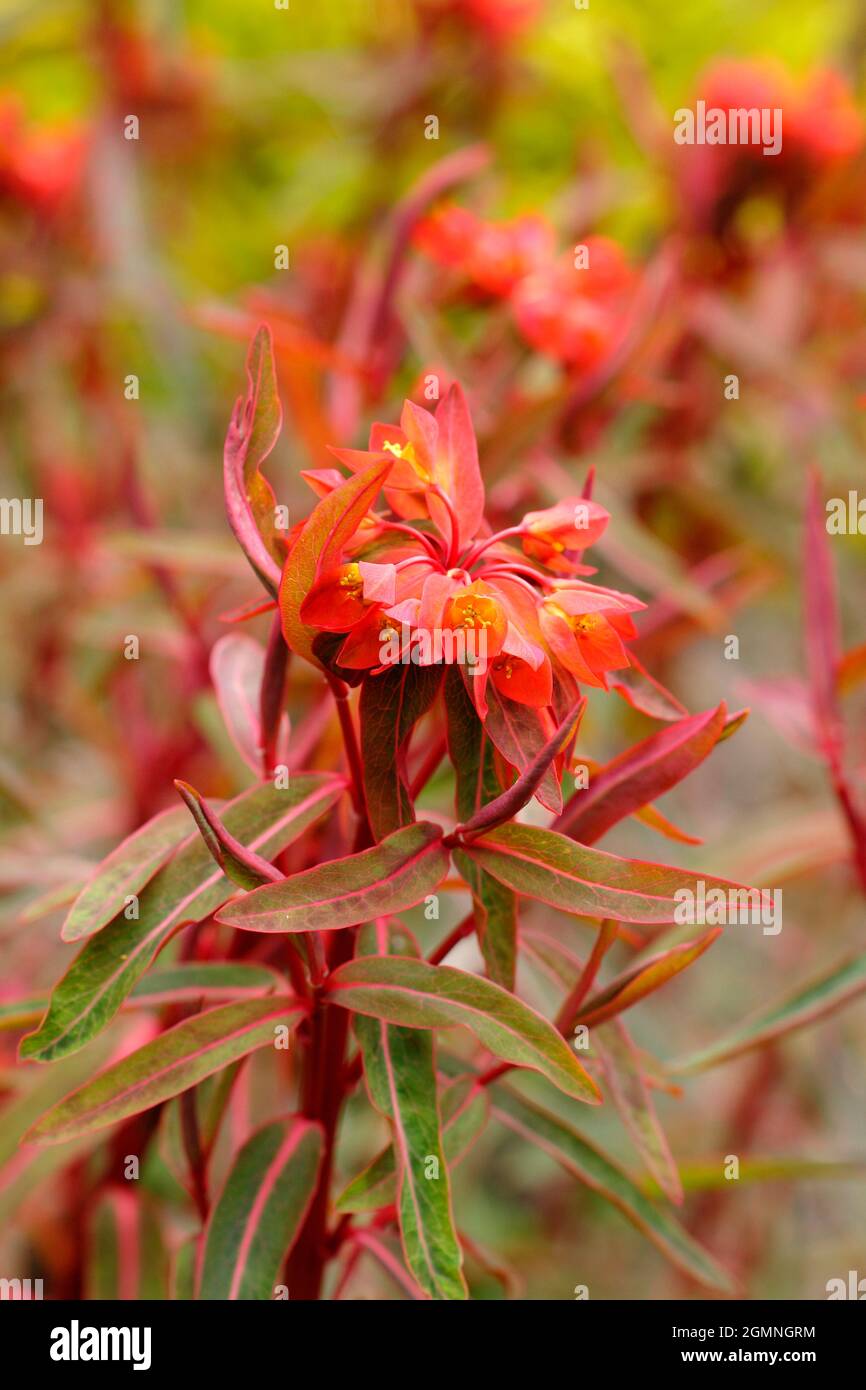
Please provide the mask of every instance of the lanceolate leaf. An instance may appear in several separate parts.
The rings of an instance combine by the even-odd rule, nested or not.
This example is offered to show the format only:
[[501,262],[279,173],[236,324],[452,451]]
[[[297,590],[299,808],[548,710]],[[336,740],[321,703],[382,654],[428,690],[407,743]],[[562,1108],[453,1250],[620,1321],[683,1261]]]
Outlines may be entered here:
[[[443,1148],[449,1171],[457,1165],[486,1125],[490,1109],[487,1089],[478,1086],[473,1078],[457,1078],[443,1088],[440,1097]],[[346,1188],[334,1206],[338,1212],[370,1212],[395,1203],[397,1196],[396,1173],[396,1157],[393,1146],[389,1144],[377,1156]]]
[[363,684],[360,700],[360,729],[366,804],[373,833],[378,840],[415,820],[415,816],[406,774],[406,756],[412,732],[417,722],[430,708],[441,686],[444,668],[440,666],[419,666],[411,662],[391,667],[378,675],[368,677]]
[[520,1096],[501,1081],[493,1086],[493,1115],[514,1132],[544,1150],[558,1163],[599,1195],[619,1208],[626,1217],[651,1240],[670,1261],[706,1287],[728,1293],[734,1292],[732,1281],[722,1268],[688,1234],[670,1212],[656,1206],[632,1180],[606,1156],[563,1121]]
[[155,816],[126,839],[103,861],[75,900],[63,925],[61,935],[65,941],[76,941],[97,931],[125,908],[130,897],[138,893],[180,844],[188,839],[188,821],[181,807],[174,807]]
[[621,1013],[660,987],[699,958],[721,933],[722,928],[714,928],[695,941],[676,946],[643,962],[625,973],[587,1000],[580,1010],[579,1021],[589,1027],[593,1027]]
[[[127,1006],[153,1007],[185,1001],[261,997],[281,987],[284,982],[276,972],[263,965],[227,962],[208,962],[204,963],[183,963],[150,972],[135,985],[127,1000]],[[13,1031],[38,1022],[44,1015],[50,1001],[44,996],[0,1005],[0,1031]]]
[[459,1024],[469,1028],[486,1048],[504,1060],[539,1071],[567,1094],[594,1104],[599,1100],[597,1088],[552,1024],[511,994],[486,979],[446,966],[436,966],[403,956],[355,959],[338,968],[328,979],[329,1000],[357,1012],[419,1029]]
[[266,588],[276,594],[286,547],[276,525],[275,498],[272,488],[261,472],[261,465],[271,452],[280,433],[282,414],[277,386],[270,329],[263,325],[257,331],[247,357],[248,388],[246,397],[237,400],[226,437],[224,453],[224,489],[228,519],[239,545]]
[[318,503],[296,540],[284,569],[279,596],[284,635],[290,648],[317,665],[312,644],[317,630],[301,623],[300,607],[318,574],[339,563],[342,550],[372,505],[395,460],[378,461],[368,469],[347,479]]
[[475,928],[489,977],[504,988],[512,990],[514,986],[517,951],[517,929],[518,909],[516,895],[507,887],[495,879],[462,851],[454,851],[453,856],[455,865],[472,892]]
[[709,754],[722,735],[727,719],[726,707],[723,702],[718,708],[673,724],[616,758],[591,777],[589,787],[576,792],[556,824],[556,829],[585,844],[594,844],[616,823],[654,800],[689,775]]
[[241,887],[248,890],[267,882],[280,881],[284,876],[266,860],[244,847],[230,833],[213,810],[195,789],[185,782],[176,780],[175,787],[189,810],[213,859],[226,876]]
[[634,923],[657,924],[673,922],[678,902],[675,892],[685,890],[699,897],[698,883],[702,881],[706,893],[715,888],[726,890],[739,886],[723,880],[649,862],[626,859],[580,845],[557,832],[514,823],[486,833],[465,846],[465,853],[512,890],[570,913]]
[[758,1012],[718,1042],[672,1065],[669,1070],[679,1073],[700,1071],[718,1065],[811,1024],[843,1007],[866,991],[866,953],[850,960],[797,991],[779,1004]]
[[208,1300],[271,1300],[283,1261],[298,1234],[314,1194],[323,1151],[324,1137],[321,1125],[301,1118],[294,1118],[268,1123],[248,1140],[239,1153],[208,1221],[197,1297]]
[[[81,1047],[108,1023],[169,936],[185,923],[199,921],[213,913],[230,895],[233,887],[214,863],[196,831],[141,893],[138,919],[128,920],[122,913],[87,943],[54,989],[47,1015],[38,1031],[22,1039],[20,1056],[46,1062]],[[288,845],[335,803],[345,788],[341,779],[319,774],[297,774],[284,791],[267,784],[253,788],[225,806],[222,816],[225,826],[250,848],[264,856],[273,856]]]
[[[449,755],[455,770],[457,816],[462,821],[467,821],[502,792],[502,788],[497,774],[494,747],[467,693],[459,671],[453,666],[446,675],[445,698]],[[508,990],[513,989],[516,963],[518,909],[516,895],[459,850],[454,856],[454,863],[472,891],[475,928],[489,977]]]
[[285,982],[275,971],[264,965],[241,962],[187,962],[155,969],[144,976],[131,991],[128,1003],[143,1006],[153,1006],[169,1003],[197,1000],[259,998],[284,987]]
[[[740,1156],[737,1185],[779,1181],[784,1182],[857,1180],[862,1183],[866,1168],[866,1158],[838,1162],[780,1155],[776,1156]],[[686,1192],[700,1192],[724,1189],[729,1190],[731,1182],[724,1157],[720,1156],[712,1160],[687,1163],[680,1168],[683,1186]],[[647,1182],[651,1196],[656,1184]]]
[[273,1044],[279,1026],[294,1026],[300,1019],[301,1007],[295,1002],[287,998],[251,1000],[223,1005],[187,1019],[107,1069],[55,1106],[35,1124],[25,1139],[32,1142],[59,1143],[109,1126],[171,1098],[257,1048]]
[[607,1027],[593,1032],[593,1046],[600,1058],[611,1097],[650,1173],[668,1198],[678,1204],[682,1202],[683,1191],[676,1165],[642,1072],[640,1057],[622,1023],[617,1018]]
[[132,1190],[136,1184],[109,1189],[90,1211],[86,1241],[87,1257],[85,1296],[88,1300],[126,1301],[157,1300],[166,1297],[168,1262],[155,1212],[151,1204]]
[[[359,1016],[354,1024],[363,1055],[365,1076],[372,1103],[390,1120],[397,1163],[397,1203],[406,1264],[425,1293],[433,1299],[463,1299],[468,1296],[462,1272],[462,1257],[454,1227],[448,1171],[441,1141],[433,1036],[429,1031],[396,1026],[371,1017]],[[361,933],[358,946],[360,959],[385,955],[390,946],[388,927],[382,919]]]
[[463,838],[472,837],[484,830],[493,828],[511,819],[529,802],[554,760],[574,738],[586,705],[585,696],[568,712],[550,738],[539,751],[525,770],[510,787],[478,810],[467,820],[458,826],[455,832]]
[[394,833],[373,848],[294,874],[277,884],[265,886],[226,906],[218,915],[218,920],[245,930],[264,932],[320,931],[346,927],[411,907],[436,890],[448,869],[448,852],[443,848],[440,828],[428,822],[418,822]]
[[[540,711],[512,700],[500,693],[493,682],[489,681],[486,688],[488,711],[485,727],[494,744],[505,759],[521,773],[526,772],[554,732],[553,721]],[[536,798],[544,808],[558,815],[562,808],[561,786],[552,766],[544,775],[535,793]]]
[[[230,633],[220,638],[213,647],[210,658],[210,672],[220,709],[229,734],[240,755],[258,779],[262,773],[262,749],[263,737],[260,702],[260,695],[265,667],[265,651],[258,642],[240,633]],[[284,763],[288,755],[289,722],[287,714],[280,717],[275,750],[275,762]]]

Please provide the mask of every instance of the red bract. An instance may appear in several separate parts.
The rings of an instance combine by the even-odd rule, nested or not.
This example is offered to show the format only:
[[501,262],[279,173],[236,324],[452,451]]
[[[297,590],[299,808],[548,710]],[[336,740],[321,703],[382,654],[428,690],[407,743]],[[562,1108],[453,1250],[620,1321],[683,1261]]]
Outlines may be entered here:
[[[830,69],[815,70],[799,86],[778,64],[728,60],[709,66],[695,84],[695,96],[704,102],[708,111],[781,112],[781,148],[771,156],[765,156],[761,142],[719,143],[694,143],[677,148],[675,157],[683,209],[688,220],[703,229],[723,232],[740,202],[754,194],[774,192],[790,205],[807,201],[817,209],[825,209],[825,198],[816,201],[814,180],[828,176],[864,149],[864,123],[849,86],[841,74]],[[835,189],[826,195],[831,207],[837,203],[841,193]]]
[[83,132],[76,126],[70,125],[35,128],[27,125],[18,97],[0,97],[0,192],[43,213],[51,213],[67,201],[78,188],[82,177],[85,143]]
[[[463,392],[454,385],[433,414],[406,401],[399,426],[374,424],[368,451],[333,449],[337,457],[359,475],[377,464],[384,466],[383,489],[391,514],[370,509],[358,517],[327,565],[320,565],[298,611],[306,626],[344,635],[332,658],[334,670],[366,671],[372,681],[389,667],[410,661],[421,666],[459,665],[477,712],[488,718],[487,682],[516,703],[539,709],[575,698],[575,682],[607,688],[606,672],[630,665],[625,642],[636,633],[629,615],[645,606],[637,599],[574,577],[593,572],[580,562],[584,549],[599,539],[610,520],[604,507],[575,495],[494,534],[483,519],[483,489],[474,434]],[[286,641],[293,645],[293,630],[285,628]],[[334,477],[334,495],[341,489]]]
[[550,259],[554,244],[553,230],[545,218],[536,214],[528,214],[500,223],[483,220],[469,210],[454,204],[448,204],[438,209],[418,225],[414,239],[416,246],[439,264],[460,272],[471,283],[495,296],[506,296],[524,276]]
[[638,279],[621,248],[609,238],[593,235],[562,257],[554,257],[554,231],[545,218],[530,214],[502,223],[484,221],[464,208],[448,204],[420,223],[415,235],[415,245],[437,263],[455,270],[474,286],[498,297],[510,299],[517,330],[530,346],[576,369],[593,367],[606,357],[621,337]]
[[636,284],[636,277],[621,249],[607,238],[589,237],[576,251],[526,277],[515,289],[513,296],[514,316],[521,334],[530,345],[575,369],[587,369],[595,366],[607,356],[620,337]]

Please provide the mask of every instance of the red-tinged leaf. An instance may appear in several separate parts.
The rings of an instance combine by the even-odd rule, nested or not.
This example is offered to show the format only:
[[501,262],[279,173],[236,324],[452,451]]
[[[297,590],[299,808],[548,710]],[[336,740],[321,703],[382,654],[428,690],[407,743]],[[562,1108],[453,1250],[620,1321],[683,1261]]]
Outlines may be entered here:
[[204,842],[215,862],[226,876],[241,887],[248,890],[268,882],[282,881],[283,875],[266,860],[241,844],[230,832],[197,791],[187,783],[176,779],[175,787],[192,815]]
[[630,667],[608,673],[609,686],[632,707],[654,719],[666,721],[678,720],[688,715],[688,711],[682,703],[647,671],[631,648],[629,652]]
[[[489,1097],[487,1089],[477,1085],[474,1078],[458,1078],[444,1086],[440,1096],[443,1148],[449,1172],[461,1161],[485,1127],[489,1116]],[[335,1210],[340,1213],[372,1212],[395,1204],[397,1197],[397,1161],[393,1145],[388,1144],[376,1157],[346,1188],[335,1203]]]
[[461,1025],[469,1028],[487,1049],[506,1061],[538,1071],[562,1090],[580,1100],[598,1103],[598,1089],[553,1025],[514,996],[486,979],[450,967],[433,965],[406,957],[367,957],[343,964],[327,979],[328,999],[339,1006],[411,1028],[429,1028]]
[[[486,689],[488,708],[485,728],[495,746],[506,760],[521,773],[527,772],[554,732],[553,722],[547,713],[519,703],[501,694],[491,680]],[[545,773],[535,794],[537,799],[544,808],[557,815],[562,811],[562,798],[559,779],[553,766]]]
[[369,1252],[409,1298],[413,1300],[422,1300],[425,1296],[414,1279],[407,1272],[397,1256],[392,1252],[385,1240],[372,1229],[362,1228],[354,1231],[352,1237],[353,1243]]
[[324,1132],[319,1124],[299,1117],[267,1123],[248,1140],[237,1156],[220,1195],[211,1212],[206,1229],[197,1296],[204,1300],[271,1300],[283,1261],[294,1244],[315,1192],[324,1146]]
[[781,735],[801,753],[820,758],[820,747],[813,706],[808,685],[798,677],[778,677],[752,680],[741,680],[738,684],[738,691],[751,701]]
[[679,827],[663,814],[653,805],[646,805],[634,813],[636,819],[667,838],[680,843],[698,845],[704,843],[702,837],[694,836]]
[[[88,941],[53,990],[48,1011],[39,1029],[21,1040],[20,1057],[47,1062],[80,1048],[106,1026],[169,937],[186,923],[204,920],[230,897],[233,887],[213,861],[197,831],[193,831],[172,859],[141,892],[137,915],[120,914]],[[310,825],[327,812],[345,792],[345,782],[328,774],[294,774],[287,789],[263,783],[245,792],[221,809],[221,819],[231,831],[252,850],[271,858],[294,841]]]
[[841,751],[842,728],[836,688],[836,671],[840,653],[838,608],[826,523],[826,515],[821,502],[819,474],[813,469],[809,475],[806,510],[804,569],[804,590],[806,651],[814,712],[826,756],[837,760]]
[[448,871],[448,851],[442,846],[442,829],[428,822],[417,822],[398,831],[370,849],[296,873],[277,884],[265,886],[227,905],[217,914],[217,920],[244,930],[263,932],[286,932],[331,930],[359,924],[378,916],[396,913],[415,905],[434,891]]
[[804,566],[804,590],[806,650],[813,706],[821,750],[826,760],[836,797],[847,823],[853,846],[855,862],[862,890],[866,892],[866,819],[851,789],[843,764],[844,730],[837,688],[837,673],[840,656],[839,619],[835,583],[830,555],[825,515],[821,505],[819,474],[814,470],[810,473],[807,497]]
[[726,707],[723,701],[717,709],[687,718],[664,729],[615,758],[592,776],[588,788],[576,791],[555,825],[556,829],[585,844],[594,844],[614,825],[672,788],[686,777],[709,755],[721,736],[728,718]]
[[158,1300],[166,1297],[168,1274],[168,1257],[164,1247],[155,1210],[149,1201],[128,1188],[113,1187],[104,1193],[89,1213],[85,1240],[86,1258],[84,1297],[89,1300],[137,1302],[143,1300]]
[[812,1024],[844,1007],[851,1001],[866,992],[866,953],[849,960],[796,991],[778,1004],[758,1011],[716,1043],[670,1065],[669,1071],[677,1073],[701,1071],[728,1061]]
[[513,818],[532,798],[554,760],[574,738],[586,706],[586,698],[581,698],[565,717],[551,737],[535,756],[527,768],[510,787],[493,800],[487,803],[466,821],[457,826],[454,835],[464,842]]
[[677,1205],[683,1201],[683,1190],[676,1164],[660,1122],[649,1090],[644,1079],[640,1057],[621,1021],[615,1018],[610,1025],[593,1033],[593,1046],[600,1059],[611,1097],[648,1170],[666,1196]]
[[627,859],[581,845],[557,832],[514,823],[484,834],[467,846],[464,852],[513,891],[570,913],[631,923],[662,924],[675,922],[675,912],[681,901],[674,895],[687,892],[698,898],[701,881],[707,894],[716,887],[724,891],[743,887],[730,882],[651,862]]
[[[360,1016],[355,1021],[355,1029],[364,1059],[364,1073],[371,1102],[390,1122],[396,1159],[397,1203],[402,1243],[407,1266],[427,1296],[439,1300],[462,1300],[468,1296],[462,1272],[462,1256],[454,1227],[449,1178],[441,1137],[433,1036],[429,1031],[396,1026],[375,1018]],[[393,940],[386,924],[382,919],[359,934],[359,958],[386,956]],[[432,1176],[428,1167],[431,1160],[436,1164]]]
[[25,1137],[28,1142],[56,1144],[104,1128],[150,1108],[194,1086],[201,1080],[262,1046],[273,1045],[277,1028],[296,1026],[303,1010],[295,1000],[267,998],[227,1004],[188,1018],[102,1072],[44,1114]]
[[579,1013],[579,1022],[592,1028],[623,1012],[660,987],[699,958],[721,934],[723,928],[716,928],[694,941],[681,944],[647,959],[621,975],[585,1002]]
[[[199,1181],[192,1168],[189,1129],[190,1117],[186,1103],[191,1101],[198,1158],[205,1173],[227,1108],[244,1063],[241,1059],[197,1084],[193,1090],[172,1099],[163,1105],[160,1117],[158,1144],[160,1156],[171,1173],[194,1200],[200,1195]],[[193,1297],[191,1282],[189,1297]]]
[[380,839],[416,820],[406,770],[406,760],[411,734],[417,722],[431,707],[441,687],[444,671],[442,666],[421,666],[406,662],[365,680],[360,696],[360,731],[366,803],[371,827],[376,838]]
[[[211,652],[210,672],[219,706],[229,735],[240,756],[257,777],[262,776],[262,749],[264,740],[261,721],[260,699],[265,663],[265,654],[260,644],[250,637],[233,633],[218,639]],[[285,763],[288,755],[289,725],[288,715],[283,714],[280,719],[275,752],[275,761]]]
[[[456,813],[465,822],[499,795],[502,789],[497,770],[494,746],[470,699],[460,672],[453,666],[446,675],[445,690],[448,748],[456,779]],[[474,925],[489,978],[511,991],[515,980],[518,910],[516,895],[457,850],[453,860],[472,892]]]
[[246,366],[248,382],[247,395],[236,402],[227,434],[224,453],[224,487],[228,519],[238,543],[265,587],[275,595],[279,584],[281,567],[286,553],[285,542],[276,525],[276,500],[272,488],[261,472],[261,465],[269,456],[280,433],[282,412],[277,385],[270,328],[263,324],[257,331],[249,350]]
[[93,934],[126,908],[131,898],[137,895],[188,836],[188,821],[181,807],[174,807],[155,816],[122,842],[99,866],[75,900],[61,930],[63,941],[76,941]]
[[476,536],[484,511],[484,489],[479,464],[475,434],[467,402],[461,387],[455,382],[438,405],[435,414],[438,431],[435,478],[450,499],[459,524],[459,548],[464,549]]
[[272,620],[260,685],[259,704],[261,755],[261,775],[266,779],[271,777],[278,762],[285,763],[287,755],[288,720],[284,710],[289,662],[289,651],[282,632],[281,619],[278,612]]
[[630,1222],[645,1234],[670,1261],[704,1286],[726,1293],[734,1293],[734,1287],[730,1277],[686,1231],[669,1211],[656,1206],[623,1170],[564,1121],[528,1101],[502,1082],[493,1085],[493,1115],[514,1132],[546,1152],[568,1172],[622,1212]]
[[276,600],[262,597],[258,597],[219,614],[219,621],[229,624],[239,624],[277,609]]
[[249,962],[227,961],[209,961],[205,962],[182,962],[149,971],[129,994],[128,1006],[151,1007],[187,1001],[229,999],[236,1001],[246,998],[258,998],[285,989],[285,981],[276,971],[265,965]]
[[844,654],[839,660],[837,666],[837,689],[840,694],[845,695],[861,684],[866,678],[866,643],[861,643]]
[[315,665],[319,664],[313,652],[313,642],[318,630],[304,624],[300,618],[300,606],[319,574],[339,563],[342,551],[372,506],[394,462],[392,457],[348,478],[318,503],[295,541],[284,569],[279,595],[284,636],[289,647]]

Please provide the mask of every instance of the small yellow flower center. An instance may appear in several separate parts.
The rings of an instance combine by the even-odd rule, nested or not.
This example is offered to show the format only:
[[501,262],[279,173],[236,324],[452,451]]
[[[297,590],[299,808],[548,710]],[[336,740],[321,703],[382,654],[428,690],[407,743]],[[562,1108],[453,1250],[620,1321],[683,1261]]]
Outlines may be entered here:
[[352,598],[358,598],[363,592],[363,582],[358,564],[352,563],[345,567],[344,571],[341,575],[339,581],[340,588],[346,590]]

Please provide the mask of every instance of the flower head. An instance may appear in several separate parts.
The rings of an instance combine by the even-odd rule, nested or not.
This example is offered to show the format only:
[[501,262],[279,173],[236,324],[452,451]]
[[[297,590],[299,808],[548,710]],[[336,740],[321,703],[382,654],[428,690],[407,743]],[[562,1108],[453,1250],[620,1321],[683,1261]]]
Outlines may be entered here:
[[[492,697],[544,715],[575,696],[581,683],[607,689],[607,673],[630,665],[626,642],[636,634],[631,615],[645,605],[632,596],[589,582],[582,552],[601,538],[610,518],[603,506],[577,495],[525,516],[518,524],[494,534],[483,516],[484,496],[474,432],[463,392],[454,385],[433,414],[406,401],[399,425],[374,424],[368,450],[332,450],[356,474],[380,476],[387,509],[353,513],[336,554],[329,550],[298,610],[301,623],[324,634],[342,634],[342,642],[328,644],[336,671],[353,671],[373,680],[394,663],[459,667],[479,718],[488,719]],[[326,469],[307,479],[333,513],[341,485]]]

